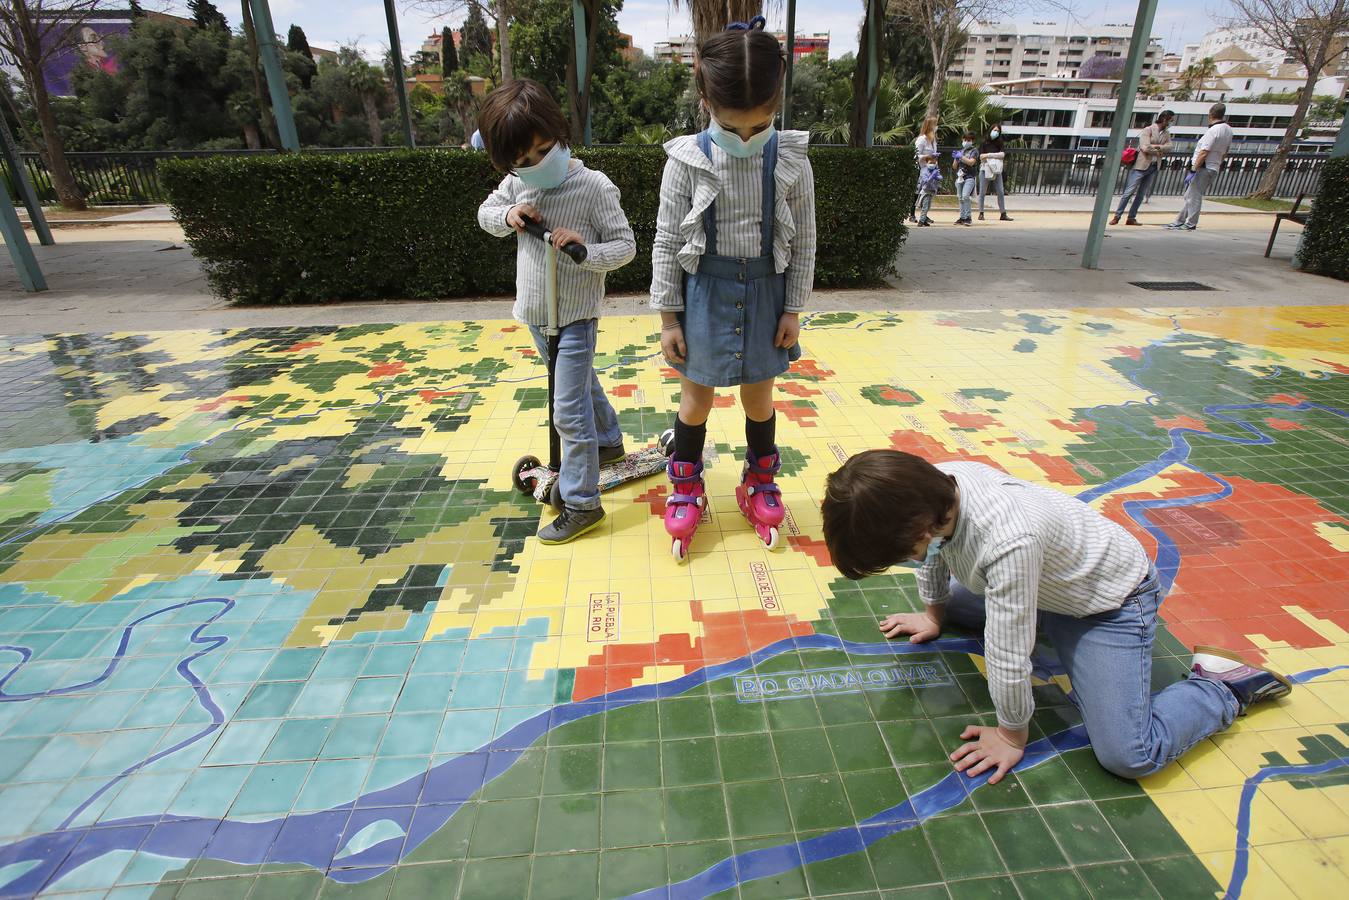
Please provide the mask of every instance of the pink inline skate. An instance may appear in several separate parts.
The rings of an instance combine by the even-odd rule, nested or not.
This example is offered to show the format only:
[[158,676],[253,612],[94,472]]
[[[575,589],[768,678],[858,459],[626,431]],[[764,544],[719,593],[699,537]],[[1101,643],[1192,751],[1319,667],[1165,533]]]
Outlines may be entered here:
[[664,522],[667,532],[672,539],[671,550],[672,555],[679,563],[686,560],[692,540],[701,519],[703,508],[706,502],[704,484],[702,479],[704,468],[702,462],[692,463],[670,459],[666,469],[674,489],[671,496],[667,498]]
[[741,483],[736,490],[736,497],[740,509],[770,551],[779,547],[779,527],[784,519],[786,511],[781,499],[779,486],[773,481],[781,466],[779,456],[776,452],[756,459],[748,450]]

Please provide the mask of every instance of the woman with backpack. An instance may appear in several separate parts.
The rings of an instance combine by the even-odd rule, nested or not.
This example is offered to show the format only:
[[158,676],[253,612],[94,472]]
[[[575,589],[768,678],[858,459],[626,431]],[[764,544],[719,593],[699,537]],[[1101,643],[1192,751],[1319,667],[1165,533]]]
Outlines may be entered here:
[[1168,129],[1173,117],[1173,112],[1163,109],[1157,116],[1154,123],[1140,132],[1138,148],[1127,148],[1122,156],[1121,163],[1130,167],[1127,180],[1117,208],[1110,221],[1111,225],[1118,224],[1126,206],[1132,198],[1126,225],[1140,225],[1136,217],[1142,202],[1159,170],[1161,157],[1172,144]]

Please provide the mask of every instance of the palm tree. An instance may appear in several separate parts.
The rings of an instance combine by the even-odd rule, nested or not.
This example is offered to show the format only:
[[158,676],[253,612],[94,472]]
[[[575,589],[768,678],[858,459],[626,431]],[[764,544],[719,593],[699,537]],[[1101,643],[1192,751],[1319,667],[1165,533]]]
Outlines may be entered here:
[[629,145],[642,145],[663,144],[675,136],[674,132],[663,123],[656,123],[637,127],[628,132],[623,139],[623,143]]
[[1154,77],[1150,76],[1142,81],[1139,86],[1139,94],[1145,99],[1152,99],[1159,96],[1164,93],[1164,88],[1160,81]]
[[381,70],[360,58],[349,63],[347,75],[350,87],[361,99],[373,147],[383,145],[383,133],[378,108],[378,99],[385,90],[385,79]]
[[692,18],[695,40],[699,45],[709,37],[723,30],[731,22],[746,22],[763,11],[763,0],[671,0],[671,6],[678,11],[681,3],[689,9]]
[[[881,75],[877,98],[877,128],[874,140],[877,145],[906,144],[914,138],[926,114],[930,87],[925,77],[919,76],[906,82],[898,82],[890,72]],[[948,80],[943,93],[939,114],[938,143],[956,143],[967,129],[981,136],[1005,117],[1005,109],[976,86]],[[851,134],[850,121],[851,97],[848,106],[836,111],[831,120],[811,125],[812,140],[824,143],[847,143]]]

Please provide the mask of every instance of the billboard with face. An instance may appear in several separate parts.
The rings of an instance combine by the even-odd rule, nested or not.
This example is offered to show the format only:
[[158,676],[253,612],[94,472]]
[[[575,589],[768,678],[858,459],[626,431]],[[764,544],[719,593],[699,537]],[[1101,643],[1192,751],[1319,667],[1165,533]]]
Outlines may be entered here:
[[[73,93],[72,81],[74,73],[81,68],[99,69],[111,74],[116,72],[119,66],[115,50],[115,41],[108,41],[110,37],[127,35],[130,30],[131,23],[125,19],[98,19],[90,19],[77,28],[74,35],[75,45],[53,54],[49,57],[44,69],[45,82],[49,93],[55,96],[67,96]],[[63,29],[55,29],[54,39]]]

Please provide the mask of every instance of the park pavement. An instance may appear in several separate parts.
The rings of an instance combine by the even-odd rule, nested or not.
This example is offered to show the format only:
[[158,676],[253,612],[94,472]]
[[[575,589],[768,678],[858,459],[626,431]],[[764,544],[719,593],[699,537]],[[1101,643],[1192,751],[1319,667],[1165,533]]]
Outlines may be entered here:
[[[1017,208],[1033,198],[1025,197],[1010,204],[1014,222],[999,222],[994,214],[968,228],[953,225],[954,210],[936,209],[937,227],[912,229],[897,262],[899,273],[880,288],[817,291],[811,299],[814,309],[963,309],[1308,305],[1345,303],[1349,293],[1344,283],[1299,272],[1289,264],[1301,230],[1294,225],[1283,228],[1270,259],[1262,256],[1274,215],[1208,204],[1198,231],[1178,234],[1161,227],[1175,214],[1161,208],[1142,213],[1143,227],[1110,227],[1097,270],[1083,270],[1080,261],[1090,216],[1086,211],[1047,212]],[[281,307],[238,307],[213,295],[177,224],[155,221],[105,222],[95,227],[57,227],[55,247],[33,246],[49,282],[49,292],[24,294],[8,258],[0,259],[0,333],[15,334],[401,322],[508,318],[510,298],[469,298],[438,301],[393,301]],[[646,311],[645,296],[629,294],[607,297],[604,313],[627,315]],[[1131,281],[1194,281],[1212,289],[1201,293],[1143,290]]]

